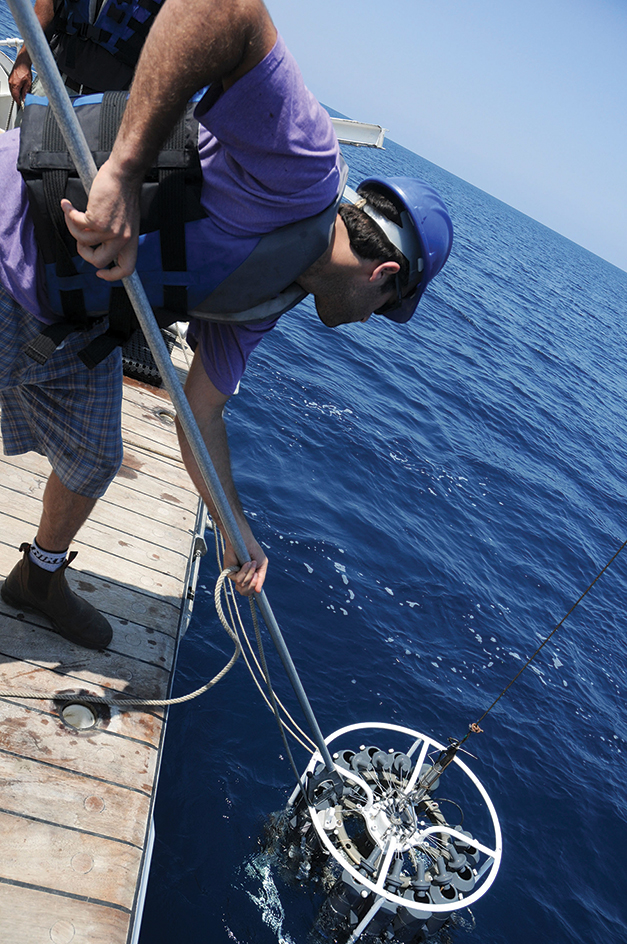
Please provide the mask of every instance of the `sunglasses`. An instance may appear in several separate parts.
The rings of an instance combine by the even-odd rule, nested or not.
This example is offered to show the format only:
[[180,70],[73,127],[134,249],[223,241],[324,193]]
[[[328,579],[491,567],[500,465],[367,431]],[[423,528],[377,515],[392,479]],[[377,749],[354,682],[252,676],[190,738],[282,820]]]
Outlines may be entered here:
[[380,308],[375,311],[375,314],[381,315],[398,309],[402,305],[403,299],[401,281],[398,273],[397,272],[394,278],[396,296],[394,296]]
[[420,270],[418,279],[415,285],[408,291],[405,288],[405,296],[403,293],[403,287],[401,283],[400,274],[397,272],[394,278],[395,295],[381,307],[375,311],[375,314],[384,315],[388,313],[399,309],[402,305],[406,297],[414,293],[417,287],[422,280],[422,270]]

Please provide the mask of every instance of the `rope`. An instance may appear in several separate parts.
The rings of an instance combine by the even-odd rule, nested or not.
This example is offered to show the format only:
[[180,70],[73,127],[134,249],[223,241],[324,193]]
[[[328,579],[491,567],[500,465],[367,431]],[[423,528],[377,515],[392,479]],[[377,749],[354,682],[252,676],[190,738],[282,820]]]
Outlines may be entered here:
[[188,372],[191,366],[191,363],[188,351],[193,353],[191,348],[186,339],[183,335],[181,329],[180,322],[176,322],[175,325],[176,331],[186,363]]
[[479,725],[491,711],[528,666],[532,663],[540,652],[601,577],[627,545],[627,539],[618,549],[568,611],[516,674],[498,696],[479,718],[469,726],[469,731],[460,743],[461,745],[473,733],[481,733],[481,729]]
[[[278,699],[276,698],[269,674],[258,621],[256,614],[256,606],[253,598],[251,598],[251,608],[260,657],[262,665],[262,673],[265,678],[271,702],[271,705],[288,758],[291,767],[295,776],[298,787],[306,805],[308,804],[308,799],[303,784],[287,739],[287,733],[288,729],[282,720],[278,705]],[[302,746],[306,747],[301,740],[297,738]],[[294,736],[293,732],[289,732]]]
[[[258,626],[257,608],[254,603],[254,598],[250,600],[252,617],[262,664],[258,660],[240,616],[233,587],[229,584],[226,594],[231,620],[231,625],[234,629],[234,612],[239,623],[239,631],[244,640],[254,667],[249,660],[246,651],[242,650],[242,657],[259,692],[269,708],[275,713],[275,703],[284,717],[280,722],[297,742],[304,748],[312,754],[316,749],[316,744],[305,731],[301,728],[275,693],[272,690],[270,698],[265,692],[262,683],[272,689],[267,675],[265,659]],[[222,570],[222,562],[224,551],[224,540],[218,529],[214,526],[214,535],[216,555],[218,565]]]
[[[0,691],[0,698],[9,698],[33,700],[50,700],[86,704],[101,704],[125,709],[133,707],[165,707],[190,701],[205,693],[222,679],[231,669],[241,654],[252,679],[277,721],[291,765],[299,782],[299,775],[285,735],[289,734],[304,748],[312,754],[316,748],[315,743],[297,723],[274,692],[270,679],[262,641],[255,599],[250,597],[251,614],[259,652],[259,660],[243,625],[233,585],[226,582],[228,575],[237,571],[238,567],[223,568],[224,540],[214,522],[214,535],[217,559],[220,570],[214,593],[214,602],[217,614],[222,625],[234,644],[234,652],[228,663],[209,681],[201,687],[185,695],[168,699],[149,699],[128,697],[122,694],[109,696],[57,694],[16,690]],[[249,653],[242,649],[236,621]],[[222,597],[224,591],[228,618],[223,608]],[[263,689],[262,681],[266,686],[269,694]]]
[[228,623],[224,614],[220,598],[224,582],[231,572],[238,568],[229,568],[221,572],[216,584],[214,599],[217,612],[224,628],[234,643],[234,651],[228,663],[209,681],[201,687],[185,695],[168,699],[149,699],[128,697],[122,694],[113,696],[54,694],[32,691],[22,691],[16,690],[0,691],[0,698],[15,698],[33,700],[50,700],[86,704],[100,704],[125,708],[136,707],[163,707],[183,703],[194,699],[205,693],[222,679],[230,670],[237,660],[241,652],[241,645],[236,632]]

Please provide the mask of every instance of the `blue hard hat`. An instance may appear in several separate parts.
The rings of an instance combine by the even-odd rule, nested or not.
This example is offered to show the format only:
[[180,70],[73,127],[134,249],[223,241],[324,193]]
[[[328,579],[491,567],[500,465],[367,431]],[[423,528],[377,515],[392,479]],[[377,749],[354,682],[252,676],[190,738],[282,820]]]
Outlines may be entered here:
[[405,208],[401,213],[401,227],[390,221],[367,204],[361,208],[378,224],[392,244],[402,252],[409,262],[410,275],[400,304],[390,310],[379,312],[397,323],[406,323],[412,316],[429,282],[441,271],[449,256],[453,239],[453,227],[446,208],[440,196],[429,184],[416,178],[404,177],[383,178],[371,177],[361,183],[358,191],[367,186],[375,187],[383,194],[390,197],[395,205],[402,204]]

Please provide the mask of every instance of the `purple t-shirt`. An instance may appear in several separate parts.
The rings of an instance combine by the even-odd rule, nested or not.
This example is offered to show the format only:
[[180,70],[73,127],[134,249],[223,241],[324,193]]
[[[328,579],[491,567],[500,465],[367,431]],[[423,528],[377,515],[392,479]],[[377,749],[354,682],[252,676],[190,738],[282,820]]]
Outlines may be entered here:
[[[201,125],[199,141],[203,181],[201,201],[209,217],[231,237],[261,236],[279,227],[319,213],[333,201],[340,184],[339,149],[329,116],[306,88],[296,63],[280,37],[267,57],[228,90],[217,95],[212,88],[197,105],[196,114]],[[25,187],[16,166],[19,131],[0,134],[0,282],[18,303],[45,322],[56,318],[48,306]],[[190,329],[200,342],[203,363],[212,382],[225,395],[233,392],[244,371],[250,353],[276,322],[276,318],[261,323],[233,325],[193,321]]]
[[0,135],[0,283],[18,303],[34,315],[48,321],[54,320],[54,315],[45,302],[45,293],[39,291],[39,271],[37,247],[32,219],[29,211],[26,187],[16,167],[19,145],[19,130],[13,130]]

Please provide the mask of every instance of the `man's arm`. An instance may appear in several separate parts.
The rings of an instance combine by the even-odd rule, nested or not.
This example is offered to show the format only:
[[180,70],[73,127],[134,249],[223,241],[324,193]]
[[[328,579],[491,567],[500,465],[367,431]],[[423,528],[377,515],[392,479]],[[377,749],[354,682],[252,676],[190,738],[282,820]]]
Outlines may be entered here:
[[[265,577],[268,563],[266,555],[254,538],[243,512],[232,476],[226,430],[223,418],[223,408],[229,397],[219,392],[208,377],[198,352],[194,356],[185,387],[185,392],[221,483],[243,537],[252,562],[244,564],[232,578],[239,592],[247,596],[261,590]],[[216,521],[221,523],[208,492],[190,448],[177,422],[181,451],[188,473]],[[225,567],[239,564],[228,539],[225,555]]]
[[[19,51],[8,80],[10,91],[16,104],[21,105],[27,93],[32,89],[32,60],[24,44]],[[54,9],[53,0],[36,0],[34,11],[44,32],[50,27],[54,16]]]
[[[227,89],[261,61],[275,45],[276,31],[262,0],[167,0],[151,28],[138,63],[127,107],[113,151],[93,182],[86,213],[75,212],[68,200],[62,203],[69,229],[77,241],[80,254],[99,269],[98,275],[105,280],[113,281],[131,274],[135,265],[137,247],[139,192],[143,176],[189,99],[200,88],[219,81]],[[117,264],[111,270],[105,267],[115,260]]]

